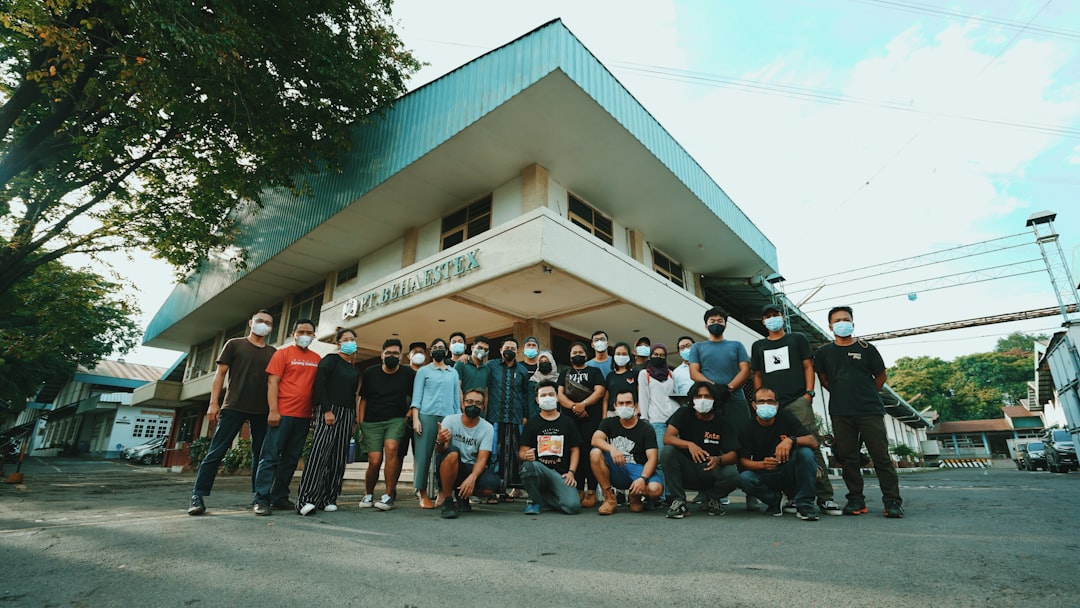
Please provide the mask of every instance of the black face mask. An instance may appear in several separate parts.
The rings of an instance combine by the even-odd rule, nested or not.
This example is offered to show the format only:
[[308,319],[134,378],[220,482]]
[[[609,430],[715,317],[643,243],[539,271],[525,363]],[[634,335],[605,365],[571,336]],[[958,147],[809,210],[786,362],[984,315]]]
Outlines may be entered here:
[[431,351],[431,355],[433,360],[437,362],[443,361],[446,357],[446,350],[442,349],[436,349]]
[[538,370],[543,374],[547,374],[551,373],[552,369],[552,363],[545,361],[538,364]]
[[586,355],[576,355],[571,357],[572,364],[576,366],[580,366],[584,365],[587,360]]
[[653,367],[662,369],[667,367],[667,359],[662,357],[652,357],[650,360]]
[[516,357],[516,352],[511,350],[503,350],[502,353],[502,358],[508,362],[513,361]]
[[400,362],[400,358],[396,356],[386,356],[383,361],[385,366],[389,369],[394,369],[398,366]]
[[722,336],[727,326],[723,324],[713,323],[715,324],[710,324],[707,328],[710,334],[714,336],[718,337]]
[[471,419],[475,419],[479,417],[482,412],[481,407],[474,405],[469,405],[465,407],[464,412],[467,417]]

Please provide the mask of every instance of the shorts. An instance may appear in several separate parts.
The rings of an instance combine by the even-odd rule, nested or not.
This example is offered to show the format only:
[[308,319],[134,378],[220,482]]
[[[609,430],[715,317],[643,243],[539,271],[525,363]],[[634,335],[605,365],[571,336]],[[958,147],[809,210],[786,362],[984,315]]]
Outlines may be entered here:
[[[501,479],[489,468],[485,468],[478,477],[474,485],[474,494],[480,493],[484,490],[488,490],[493,493],[498,492],[501,486]],[[455,488],[461,484],[472,472],[475,463],[467,463],[459,461],[457,476],[455,483]],[[438,454],[437,459],[437,466],[440,471],[444,459],[449,453],[458,452],[460,456],[460,449],[455,446],[450,446],[442,454]]]
[[391,440],[400,442],[405,432],[406,424],[406,419],[403,417],[379,422],[365,422],[361,425],[362,435],[359,448],[362,453],[374,453],[383,451],[385,441]]
[[[608,468],[611,482],[613,487],[623,490],[628,489],[634,480],[642,476],[644,465],[640,464],[630,463],[620,466],[615,464],[610,455],[605,451],[604,458]],[[654,471],[653,475],[647,479],[647,483],[657,483],[663,485],[663,480],[658,473]]]

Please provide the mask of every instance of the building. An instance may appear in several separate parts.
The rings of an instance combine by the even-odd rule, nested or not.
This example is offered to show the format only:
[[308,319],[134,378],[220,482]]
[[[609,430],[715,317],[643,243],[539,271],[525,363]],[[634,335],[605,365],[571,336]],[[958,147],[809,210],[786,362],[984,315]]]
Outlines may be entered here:
[[[343,160],[343,171],[312,177],[310,193],[300,196],[278,191],[265,193],[264,208],[246,222],[241,244],[250,254],[247,270],[239,271],[217,259],[173,292],[147,328],[145,344],[189,352],[182,383],[160,402],[176,408],[181,443],[197,437],[210,390],[214,358],[226,339],[244,335],[250,314],[263,307],[274,312],[277,326],[269,341],[284,344],[296,318],[315,318],[319,339],[328,340],[339,326],[357,329],[360,352],[374,359],[386,337],[425,341],[457,331],[494,338],[535,336],[565,365],[570,344],[602,327],[612,339],[633,342],[642,335],[673,347],[678,335],[704,336],[703,311],[720,303],[734,316],[724,337],[749,344],[761,336],[760,307],[781,297],[767,279],[778,271],[775,247],[710,177],[559,20],[552,21],[402,97],[386,114],[357,129],[354,148]],[[807,319],[800,319],[822,340],[824,333]],[[900,399],[904,415],[917,414]]]
[[172,371],[157,367],[104,359],[91,369],[80,367],[64,382],[44,385],[16,421],[16,426],[29,425],[30,437],[27,453],[34,456],[52,456],[64,454],[86,454],[111,458],[118,457],[122,450],[171,433],[174,416],[173,409],[133,405],[133,392],[140,387],[168,377]]

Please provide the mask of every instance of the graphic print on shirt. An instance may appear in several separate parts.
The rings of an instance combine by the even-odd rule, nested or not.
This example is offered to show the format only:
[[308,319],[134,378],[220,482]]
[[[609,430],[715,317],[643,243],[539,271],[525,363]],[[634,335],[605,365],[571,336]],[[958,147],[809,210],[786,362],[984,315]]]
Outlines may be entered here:
[[779,371],[790,369],[790,355],[788,347],[786,345],[778,348],[764,351],[763,356],[765,369],[764,370],[766,374]]
[[635,459],[633,453],[637,443],[625,436],[618,436],[610,439],[609,443],[624,455],[627,464],[638,464]]
[[559,463],[564,453],[565,437],[561,435],[538,435],[536,453],[539,460],[546,465],[551,466]]
[[719,434],[709,431],[705,431],[703,437],[703,444],[710,444],[719,445],[721,438]]

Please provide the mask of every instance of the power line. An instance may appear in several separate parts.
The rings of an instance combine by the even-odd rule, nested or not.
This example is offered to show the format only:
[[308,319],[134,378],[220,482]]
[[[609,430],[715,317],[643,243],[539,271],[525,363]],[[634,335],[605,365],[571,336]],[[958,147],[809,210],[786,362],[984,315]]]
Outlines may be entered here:
[[944,7],[894,0],[847,0],[851,2],[871,6],[876,6],[898,11],[942,17],[948,19],[978,23],[991,26],[1020,30],[1024,32],[1071,39],[1080,39],[1080,31],[1061,28],[1033,25],[1029,23],[950,10]]

